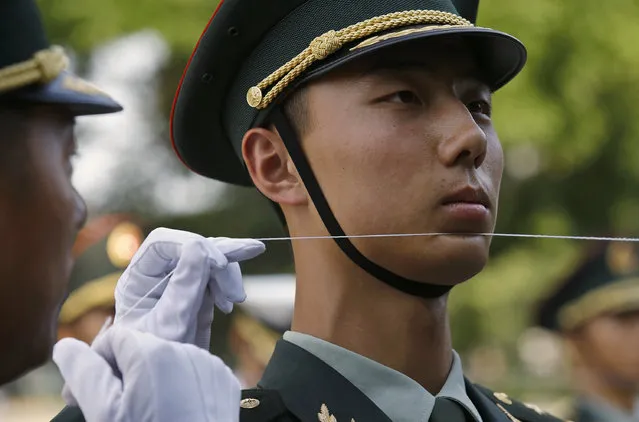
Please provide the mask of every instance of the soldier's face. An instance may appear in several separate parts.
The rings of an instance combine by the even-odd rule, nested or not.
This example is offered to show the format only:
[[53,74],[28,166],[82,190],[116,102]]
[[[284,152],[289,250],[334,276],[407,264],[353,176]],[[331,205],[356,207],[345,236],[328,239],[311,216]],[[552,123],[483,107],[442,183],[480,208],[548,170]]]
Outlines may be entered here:
[[613,315],[606,315],[598,317],[589,322],[570,337],[577,355],[577,364],[582,366],[606,382],[611,383],[617,387],[626,387],[633,390],[639,390],[639,311]]
[[[491,91],[481,80],[468,50],[460,42],[433,40],[394,47],[371,58],[363,60],[309,85],[306,94],[309,115],[308,128],[302,137],[302,143],[318,180],[337,219],[347,234],[446,233],[459,234],[428,237],[353,239],[354,243],[369,259],[405,277],[436,284],[454,284],[470,278],[482,269],[487,261],[490,239],[477,234],[493,232],[503,165],[502,149],[491,120]],[[320,218],[316,216],[314,225],[321,226]]]
[[50,107],[39,107],[17,112],[3,111],[0,115],[0,132],[4,136],[3,143],[12,144],[11,161],[3,161],[0,183],[0,231],[2,246],[0,257],[0,276],[2,291],[0,295],[0,354],[4,358],[0,369],[0,384],[45,361],[56,338],[56,324],[59,308],[64,298],[68,279],[73,263],[71,251],[76,234],[85,221],[86,215],[85,205],[71,184],[71,158],[75,150],[74,118],[65,111]]

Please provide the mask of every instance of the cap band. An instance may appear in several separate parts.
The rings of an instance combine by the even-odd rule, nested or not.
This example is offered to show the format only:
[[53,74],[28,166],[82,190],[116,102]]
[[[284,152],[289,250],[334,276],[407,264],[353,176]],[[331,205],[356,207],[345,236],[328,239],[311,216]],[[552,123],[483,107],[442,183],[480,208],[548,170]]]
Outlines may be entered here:
[[121,272],[116,272],[89,282],[75,291],[67,298],[60,311],[58,321],[62,324],[66,324],[71,323],[87,312],[97,307],[114,305],[115,301],[114,294],[117,283],[121,275]]
[[[292,82],[314,63],[323,60],[341,48],[346,44],[388,30],[404,26],[429,24],[459,27],[474,27],[471,22],[452,13],[434,10],[410,10],[387,14],[369,19],[347,27],[338,31],[331,30],[315,38],[307,48],[290,61],[278,69],[258,84],[250,88],[247,93],[247,101],[250,106],[257,109],[264,109]],[[274,86],[264,96],[264,90],[273,85]]]
[[559,311],[558,318],[560,327],[565,330],[572,330],[588,320],[597,316],[610,312],[621,312],[635,309],[639,309],[639,278],[631,278],[626,280],[622,281],[596,289],[576,300],[566,305]]
[[35,53],[32,59],[5,67],[0,70],[0,93],[24,87],[36,83],[46,83],[50,82],[59,76],[61,72],[67,68],[69,61],[62,48],[58,46],[53,46],[48,49],[42,50]]

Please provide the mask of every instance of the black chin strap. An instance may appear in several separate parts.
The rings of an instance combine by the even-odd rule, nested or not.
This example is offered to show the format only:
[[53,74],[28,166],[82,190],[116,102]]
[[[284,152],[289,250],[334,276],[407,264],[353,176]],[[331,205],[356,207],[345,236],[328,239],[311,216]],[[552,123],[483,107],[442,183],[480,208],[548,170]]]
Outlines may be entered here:
[[[331,236],[345,236],[344,232],[333,213],[323,193],[298,140],[297,136],[288,119],[281,110],[279,106],[270,113],[271,120],[277,129],[296,167],[323,222]],[[436,285],[419,282],[402,277],[378,265],[367,258],[356,248],[348,238],[341,237],[333,239],[340,248],[355,264],[374,277],[394,288],[411,295],[426,298],[435,298],[443,296],[450,290],[451,286]]]

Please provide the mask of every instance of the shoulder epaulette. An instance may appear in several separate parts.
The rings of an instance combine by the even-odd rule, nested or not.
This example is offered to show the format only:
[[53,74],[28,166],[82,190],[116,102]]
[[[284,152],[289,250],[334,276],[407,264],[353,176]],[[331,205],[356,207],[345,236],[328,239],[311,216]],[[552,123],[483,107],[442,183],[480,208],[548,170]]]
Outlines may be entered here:
[[572,422],[558,418],[543,410],[536,405],[518,401],[510,397],[506,393],[494,392],[480,385],[475,385],[479,390],[483,394],[487,397],[505,412],[508,417],[514,422]]

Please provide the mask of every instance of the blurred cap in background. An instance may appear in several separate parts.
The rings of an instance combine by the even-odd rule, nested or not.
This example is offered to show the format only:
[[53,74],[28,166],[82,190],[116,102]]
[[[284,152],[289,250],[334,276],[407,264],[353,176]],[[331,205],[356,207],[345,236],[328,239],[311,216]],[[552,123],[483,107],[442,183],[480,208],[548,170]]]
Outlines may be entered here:
[[585,259],[564,279],[560,281],[554,291],[542,300],[537,309],[535,319],[538,326],[557,332],[566,332],[574,330],[596,317],[607,314],[619,314],[639,310],[639,253],[635,244],[620,242],[606,242],[597,245],[587,253]]
[[291,326],[293,313],[295,293],[295,276],[291,274],[278,274],[274,275],[244,276],[244,285],[247,296],[246,301],[238,305],[231,315],[231,321],[229,335],[229,344],[231,352],[236,360],[235,371],[244,388],[256,386],[273,352],[276,343]]

